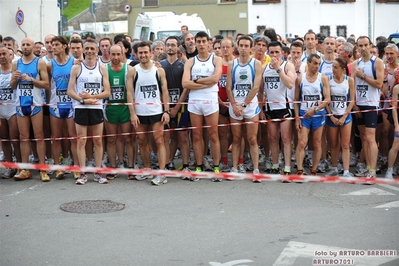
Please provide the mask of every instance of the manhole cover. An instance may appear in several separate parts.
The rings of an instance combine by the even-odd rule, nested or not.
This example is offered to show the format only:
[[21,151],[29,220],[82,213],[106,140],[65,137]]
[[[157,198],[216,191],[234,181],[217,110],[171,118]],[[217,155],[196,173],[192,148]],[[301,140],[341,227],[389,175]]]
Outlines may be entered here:
[[62,204],[60,207],[61,210],[68,212],[87,214],[91,214],[104,213],[119,211],[124,209],[125,205],[120,203],[115,202],[108,200],[85,200],[83,201],[76,201]]

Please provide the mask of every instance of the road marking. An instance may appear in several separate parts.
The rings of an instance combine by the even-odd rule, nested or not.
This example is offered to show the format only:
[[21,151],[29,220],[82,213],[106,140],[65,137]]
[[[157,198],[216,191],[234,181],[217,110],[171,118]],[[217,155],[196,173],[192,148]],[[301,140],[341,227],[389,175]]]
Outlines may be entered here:
[[399,201],[394,201],[392,202],[391,202],[381,205],[374,207],[375,208],[399,208]]
[[397,191],[399,191],[399,188],[388,184],[379,184],[380,186],[390,189]]
[[37,188],[37,187],[41,186],[41,184],[38,184],[31,186],[27,188],[23,189],[19,191],[16,191],[10,194],[2,196],[5,197],[9,197],[16,196],[23,193],[28,190],[32,190]]
[[[290,241],[285,248],[273,265],[274,266],[288,266],[293,265],[298,257],[304,258],[315,259],[326,259],[333,258],[335,257],[329,254],[341,251],[358,251],[360,252],[364,250],[342,248],[340,247],[328,246],[311,244],[302,242]],[[371,266],[380,265],[396,259],[398,258],[398,256],[386,257],[359,256],[338,256],[334,258],[343,259],[353,259],[354,265]],[[315,253],[317,252],[325,252],[328,254],[325,256],[317,256]]]
[[392,193],[381,189],[375,188],[369,188],[367,189],[366,189],[355,191],[345,194],[341,194],[342,196],[349,195],[357,196],[370,195],[396,195]]
[[252,260],[244,259],[240,260],[236,260],[228,262],[223,263],[217,262],[210,262],[208,263],[212,266],[231,266],[238,265],[243,266],[247,266],[249,265],[245,265],[241,263],[248,263],[253,262]]

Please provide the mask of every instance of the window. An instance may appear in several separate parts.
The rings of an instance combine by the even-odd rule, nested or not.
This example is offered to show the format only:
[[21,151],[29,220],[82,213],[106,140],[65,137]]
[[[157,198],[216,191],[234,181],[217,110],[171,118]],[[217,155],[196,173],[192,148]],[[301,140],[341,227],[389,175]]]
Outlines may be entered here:
[[225,37],[226,38],[229,36],[235,36],[236,34],[236,30],[219,30],[219,34]]
[[339,25],[336,27],[337,35],[337,36],[341,36],[346,38],[347,36],[347,27],[344,25]]
[[334,3],[343,2],[356,2],[356,0],[320,0],[320,2]]
[[325,36],[330,36],[330,26],[320,26],[320,33],[324,35]]
[[279,3],[282,1],[280,0],[253,0],[253,2],[254,4],[259,3]]
[[158,0],[143,0],[143,7],[157,7],[158,5]]

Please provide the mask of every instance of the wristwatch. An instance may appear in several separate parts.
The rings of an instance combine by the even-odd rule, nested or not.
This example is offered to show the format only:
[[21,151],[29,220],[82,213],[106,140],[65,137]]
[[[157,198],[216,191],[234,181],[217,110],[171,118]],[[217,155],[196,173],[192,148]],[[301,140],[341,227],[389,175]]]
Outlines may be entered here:
[[245,108],[248,106],[244,103],[242,103],[241,106]]
[[84,105],[85,103],[83,98],[82,98],[79,100],[80,104]]
[[166,113],[170,115],[170,110],[165,110],[164,113]]
[[194,83],[198,83],[197,82],[199,78],[197,78],[193,80]]
[[315,107],[314,110],[316,114],[319,110],[318,107]]
[[276,69],[277,74],[279,74],[282,70],[280,67],[277,71]]
[[363,80],[365,80],[365,74],[363,72],[363,74],[360,78]]

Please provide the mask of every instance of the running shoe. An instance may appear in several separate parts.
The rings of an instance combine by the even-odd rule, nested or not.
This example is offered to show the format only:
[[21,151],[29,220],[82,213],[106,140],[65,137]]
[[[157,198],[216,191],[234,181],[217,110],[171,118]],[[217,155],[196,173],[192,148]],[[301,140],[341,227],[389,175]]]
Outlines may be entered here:
[[44,182],[48,182],[50,181],[50,177],[48,176],[47,171],[40,171],[40,180]]
[[158,185],[166,184],[167,182],[167,180],[166,176],[155,176],[151,181],[152,184],[155,185],[160,186]]
[[79,185],[83,185],[87,183],[88,179],[87,180],[87,176],[83,171],[81,174],[80,172],[80,177],[76,180],[75,184]]
[[244,174],[246,173],[246,170],[244,165],[242,164],[238,164],[238,172]]
[[5,172],[2,176],[3,179],[7,179],[12,178],[16,175],[17,171],[16,169],[8,168],[7,168]]
[[[186,167],[182,169],[182,172],[186,172],[187,173],[192,171],[188,168],[190,167]],[[187,176],[182,175],[181,179],[184,180],[189,180],[190,178],[191,177]]]
[[16,181],[20,181],[28,179],[32,177],[32,175],[29,170],[21,169],[23,170],[20,170],[18,174],[14,175],[13,179]]
[[[197,177],[190,177],[190,179],[188,180],[195,182],[199,181],[199,178]],[[197,166],[195,170],[196,173],[201,173],[202,171],[201,167],[199,167]]]
[[225,165],[222,161],[219,166],[221,172],[229,172],[230,171],[230,167],[227,165]]
[[324,175],[328,177],[333,176],[338,176],[339,175],[338,170],[332,169],[326,174]]
[[[52,166],[50,165],[54,165],[54,159],[50,158],[51,159],[46,159],[45,163],[47,163],[45,164]],[[54,173],[54,170],[53,170],[49,169],[51,170],[47,170],[47,174],[51,174],[50,175]]]
[[[214,167],[214,172],[215,174],[219,174],[220,172],[220,168],[218,167]],[[212,178],[212,181],[215,182],[221,182],[222,180],[222,178]]]
[[94,173],[94,181],[95,181],[101,184],[107,184],[108,182],[107,178],[105,178],[101,175],[103,174],[98,173]]
[[[261,183],[261,179],[253,179],[252,181],[255,183]],[[253,174],[259,174],[259,172],[260,174],[259,169],[255,169],[254,171],[253,169]]]
[[56,169],[55,174],[56,179],[60,179],[64,178],[65,172],[61,170],[57,170]]

